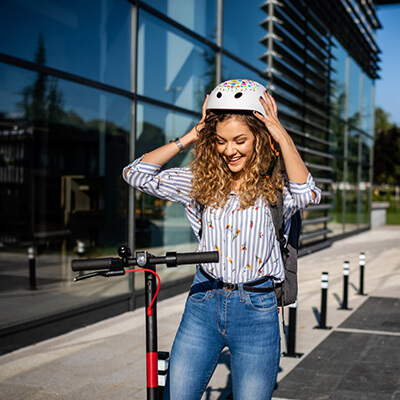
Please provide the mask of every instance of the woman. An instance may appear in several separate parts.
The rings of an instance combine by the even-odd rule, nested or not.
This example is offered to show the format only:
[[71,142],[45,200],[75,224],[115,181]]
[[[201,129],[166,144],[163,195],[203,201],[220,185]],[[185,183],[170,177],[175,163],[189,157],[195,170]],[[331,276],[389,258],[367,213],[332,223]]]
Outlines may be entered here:
[[[248,80],[231,80],[220,84],[207,96],[203,105],[201,121],[185,135],[143,156],[124,168],[123,175],[127,182],[142,191],[183,205],[190,223],[199,240],[198,251],[218,251],[220,255],[219,263],[199,265],[186,304],[185,310],[172,349],[164,399],[181,400],[200,399],[216,367],[220,353],[226,347],[230,349],[233,393],[234,399],[270,399],[275,385],[280,355],[280,339],[278,315],[274,285],[284,280],[284,269],[268,204],[276,203],[276,190],[283,190],[285,233],[290,229],[290,218],[296,211],[320,200],[320,192],[296,149],[294,143],[279,121],[275,101],[261,84]],[[189,167],[161,170],[162,166],[185,148],[195,143],[195,158]],[[273,145],[278,143],[284,161],[289,184],[284,186],[280,168],[269,169],[278,152]]]

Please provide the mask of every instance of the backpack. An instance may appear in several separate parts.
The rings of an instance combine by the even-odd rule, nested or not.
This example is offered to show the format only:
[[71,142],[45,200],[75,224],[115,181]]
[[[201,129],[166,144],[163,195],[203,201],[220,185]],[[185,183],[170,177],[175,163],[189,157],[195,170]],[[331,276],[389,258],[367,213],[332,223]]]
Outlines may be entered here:
[[297,254],[302,221],[301,214],[299,211],[292,215],[291,220],[291,225],[287,242],[284,236],[283,205],[283,200],[282,191],[278,191],[276,204],[270,205],[271,212],[276,234],[280,247],[284,265],[285,275],[284,281],[276,285],[275,290],[278,306],[287,306],[296,302],[298,289],[297,276]]

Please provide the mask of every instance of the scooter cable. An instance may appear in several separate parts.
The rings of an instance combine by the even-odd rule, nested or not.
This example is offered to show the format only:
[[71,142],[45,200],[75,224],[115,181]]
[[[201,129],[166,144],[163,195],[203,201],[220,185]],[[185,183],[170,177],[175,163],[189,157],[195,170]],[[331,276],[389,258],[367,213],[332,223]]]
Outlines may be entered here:
[[156,291],[150,304],[147,309],[147,316],[151,316],[153,311],[153,306],[157,296],[160,289],[161,284],[161,280],[158,274],[154,271],[150,269],[142,268],[138,269],[133,269],[124,271],[127,273],[145,271],[151,273],[157,277],[158,283]]

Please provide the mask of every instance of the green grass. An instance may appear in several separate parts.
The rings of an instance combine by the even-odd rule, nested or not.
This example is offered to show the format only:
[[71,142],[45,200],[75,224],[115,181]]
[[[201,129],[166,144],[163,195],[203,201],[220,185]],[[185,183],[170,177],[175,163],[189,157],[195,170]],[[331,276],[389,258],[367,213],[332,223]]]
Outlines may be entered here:
[[394,200],[391,204],[391,205],[387,211],[387,224],[390,225],[400,225],[400,201],[398,202],[394,202]]
[[387,225],[400,225],[400,200],[396,200],[395,196],[393,195],[393,191],[388,190],[384,193],[380,192],[378,195],[374,193],[373,197],[373,201],[382,201],[389,202],[390,206],[387,210]]

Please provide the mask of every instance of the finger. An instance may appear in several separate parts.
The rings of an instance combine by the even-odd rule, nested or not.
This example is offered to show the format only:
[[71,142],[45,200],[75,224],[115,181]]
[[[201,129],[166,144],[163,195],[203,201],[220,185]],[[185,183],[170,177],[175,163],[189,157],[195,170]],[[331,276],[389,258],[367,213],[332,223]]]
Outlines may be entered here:
[[277,112],[277,107],[274,99],[270,92],[266,90],[265,93],[266,99],[266,103],[268,106],[268,110],[271,114],[272,115]]
[[274,114],[274,106],[270,95],[266,90],[264,93],[265,98],[262,96],[261,95],[259,99],[261,104],[265,111],[267,117],[272,117]]
[[253,110],[253,112],[254,116],[260,120],[261,121],[265,123],[265,119],[266,120],[264,116],[265,115],[262,115],[259,111]]
[[208,94],[207,94],[202,107],[202,119],[204,119],[206,115],[206,109],[208,101],[210,95]]
[[267,91],[269,100],[273,111],[276,115],[278,112],[278,110],[276,102],[274,98],[271,93]]

